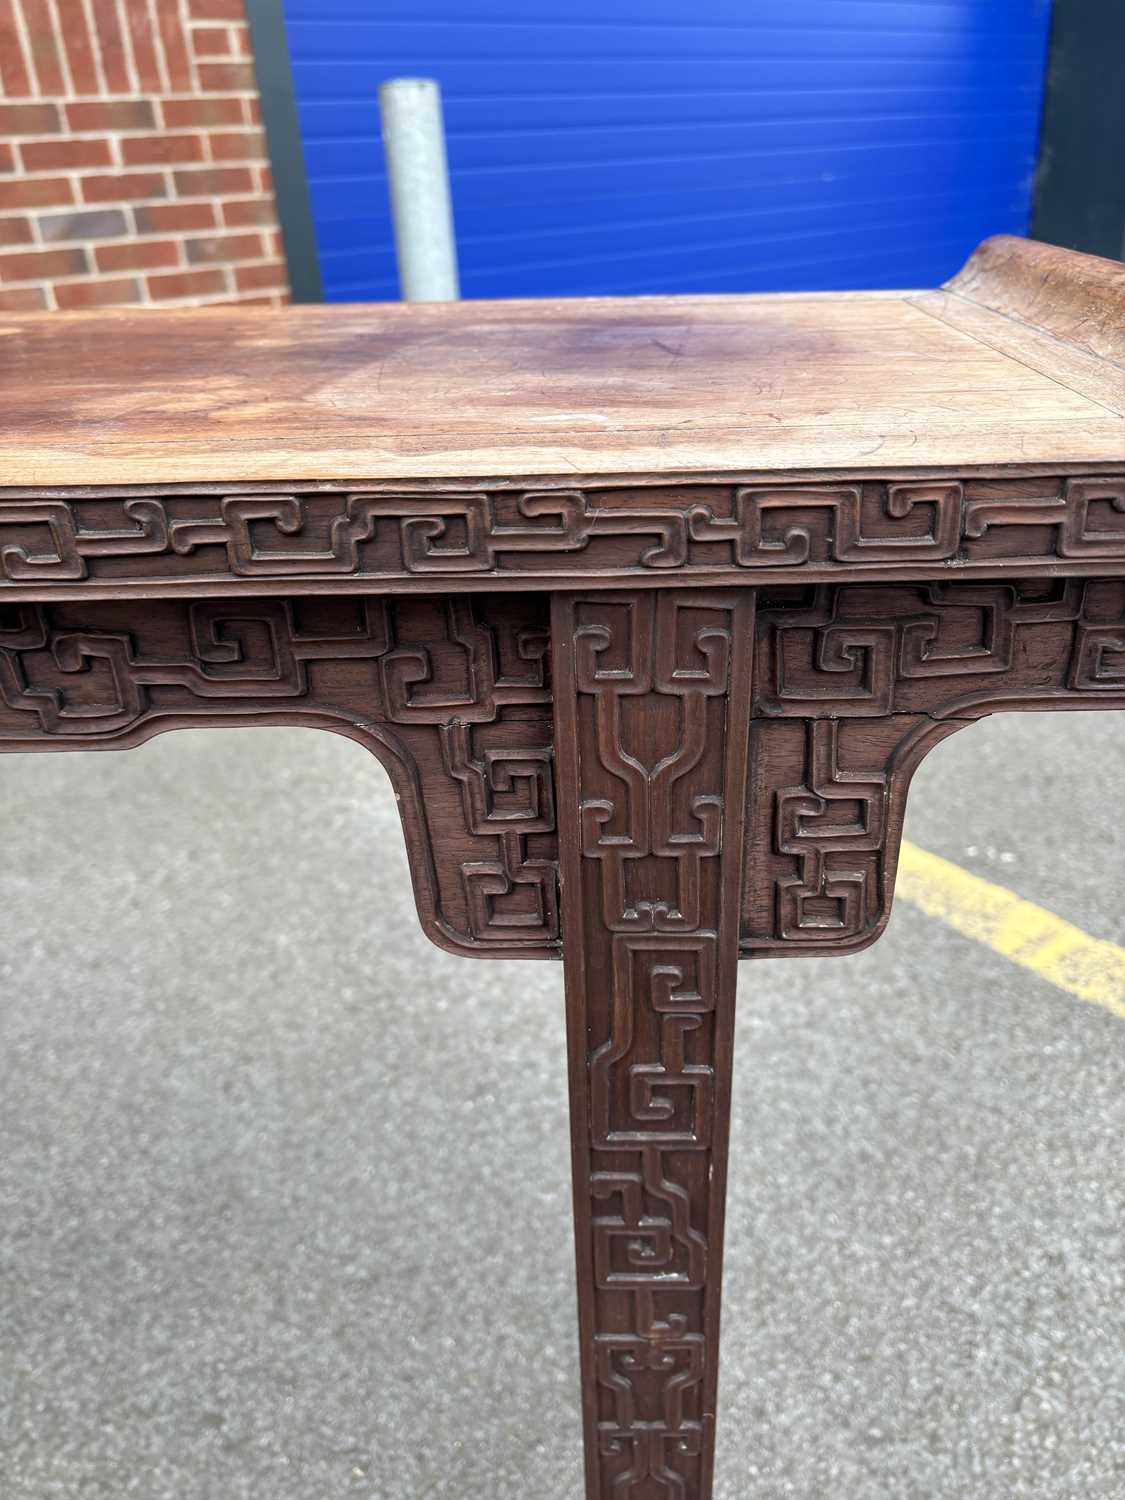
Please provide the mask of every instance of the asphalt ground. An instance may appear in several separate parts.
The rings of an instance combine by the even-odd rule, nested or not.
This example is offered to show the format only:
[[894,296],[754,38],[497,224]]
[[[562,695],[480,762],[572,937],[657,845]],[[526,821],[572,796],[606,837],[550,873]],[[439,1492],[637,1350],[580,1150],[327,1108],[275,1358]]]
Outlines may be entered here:
[[[0,774],[0,1495],[5,1500],[335,1500],[576,1500],[581,1491],[569,1209],[561,970],[551,963],[467,963],[432,948],[417,930],[393,799],[381,769],[355,743],[311,730],[175,733],[132,753],[3,757]],[[858,958],[742,965],[722,1363],[717,1500],[1121,1500],[1125,1484],[1125,1019],[1067,994],[901,902],[883,941]],[[916,843],[1067,918],[1093,935],[1125,946],[1125,715],[999,717],[942,743],[917,775],[906,833]]]

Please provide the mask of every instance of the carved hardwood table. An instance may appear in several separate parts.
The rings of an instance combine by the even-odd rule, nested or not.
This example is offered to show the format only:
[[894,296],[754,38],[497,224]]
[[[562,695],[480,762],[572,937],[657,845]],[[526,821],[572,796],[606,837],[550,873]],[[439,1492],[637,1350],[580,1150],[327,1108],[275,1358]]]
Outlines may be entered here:
[[587,1495],[618,1500],[696,1500],[711,1491],[736,960],[846,953],[869,945],[887,921],[908,780],[927,749],[992,710],[1125,707],[1125,267],[1015,240],[992,240],[945,289],[932,293],[646,299],[12,317],[2,321],[4,490],[0,495],[0,749],[35,751],[131,747],[164,730],[201,725],[309,724],[364,743],[388,769],[400,802],[421,922],[435,943],[467,956],[565,959]]

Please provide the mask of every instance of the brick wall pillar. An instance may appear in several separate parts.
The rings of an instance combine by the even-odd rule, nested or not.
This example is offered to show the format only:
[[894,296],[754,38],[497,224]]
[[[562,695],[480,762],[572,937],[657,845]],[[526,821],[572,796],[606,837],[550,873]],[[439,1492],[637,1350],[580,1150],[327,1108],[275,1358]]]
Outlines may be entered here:
[[261,303],[277,306],[289,296],[243,0],[0,0],[0,310],[69,309],[111,305]]

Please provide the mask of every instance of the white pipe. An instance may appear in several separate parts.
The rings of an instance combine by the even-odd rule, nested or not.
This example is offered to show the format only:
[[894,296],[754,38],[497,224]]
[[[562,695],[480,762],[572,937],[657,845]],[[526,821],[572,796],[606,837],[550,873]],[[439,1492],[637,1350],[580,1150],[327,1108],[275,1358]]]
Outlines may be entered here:
[[378,90],[401,294],[404,301],[456,301],[460,295],[439,83],[430,79],[399,78],[382,84]]

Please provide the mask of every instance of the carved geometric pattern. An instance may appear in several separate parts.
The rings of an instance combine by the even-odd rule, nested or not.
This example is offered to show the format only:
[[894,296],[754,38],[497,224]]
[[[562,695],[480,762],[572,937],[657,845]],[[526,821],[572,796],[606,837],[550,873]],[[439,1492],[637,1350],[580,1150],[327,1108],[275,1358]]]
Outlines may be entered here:
[[[815,929],[834,934],[857,932],[878,898],[871,859],[853,857],[874,855],[883,849],[887,776],[882,772],[859,773],[841,770],[838,764],[838,721],[819,719],[807,721],[806,784],[779,789],[775,795],[775,847],[780,854],[796,856],[798,873],[777,883],[777,928],[780,938],[790,940]],[[841,807],[849,809],[844,817],[837,816]]]
[[927,750],[943,737],[995,709],[1125,706],[1125,581],[1112,578],[1001,583],[846,585],[764,592],[759,603],[742,945],[745,954],[823,953],[867,946],[885,926],[910,775]]
[[[426,799],[457,807],[458,835],[435,843],[424,826],[416,870],[424,925],[437,942],[486,956],[559,954],[557,841],[547,623],[542,595],[518,593],[493,596],[265,598],[83,602],[0,605],[0,749],[134,744],[165,728],[192,722],[327,722],[370,745],[400,783],[404,812],[426,826]],[[758,617],[742,947],[746,955],[837,951],[866,945],[886,922],[908,776],[927,748],[960,725],[996,709],[1125,703],[1125,582],[1115,579],[1026,579],[1015,582],[820,585],[762,590]],[[1069,526],[1067,546],[1096,541],[1088,512]],[[609,881],[625,880],[629,862],[619,849],[606,860]],[[1106,498],[1106,481],[1082,492],[1089,503]]]
[[[1088,582],[1060,580],[1039,585],[976,583],[815,587],[806,602],[794,608],[764,609],[760,620],[756,712],[763,716],[883,716],[895,712],[947,710],[949,690],[939,679],[972,680],[1001,674],[1016,682],[1022,669],[1016,651],[1025,651],[1031,638],[1020,631],[1032,625],[1059,626],[1049,637],[1069,661],[1073,623],[1083,617]],[[1056,688],[1065,691],[1066,673],[1057,673]]]
[[560,774],[575,825],[563,829],[573,1119],[582,1123],[574,1151],[580,1263],[591,1268],[583,1293],[582,1338],[588,1389],[587,1436],[591,1494],[624,1500],[704,1494],[712,1450],[726,1117],[737,944],[740,818],[727,815],[744,796],[753,600],[749,594],[654,592],[558,600],[554,620]]
[[370,579],[386,587],[417,585],[428,578],[545,574],[556,587],[562,574],[620,576],[684,570],[768,580],[799,572],[813,579],[862,568],[866,577],[893,576],[905,566],[929,576],[996,563],[1020,567],[1026,575],[1087,562],[1125,565],[1125,477],[1048,475],[1017,479],[905,479],[833,484],[740,484],[703,480],[656,488],[641,486],[405,494],[324,488],[311,492],[172,490],[152,494],[0,495],[0,589],[28,598],[41,587],[92,580],[108,584],[234,580],[319,581],[320,590],[347,589],[349,580]]
[[[416,838],[410,840],[423,921],[434,940],[462,951],[549,955],[558,949],[557,868],[547,627],[542,599],[521,595],[480,604],[462,597],[392,601],[368,596],[284,601],[258,598],[127,603],[11,604],[0,607],[0,749],[77,748],[135,744],[166,728],[192,723],[323,723],[365,743],[387,765]],[[431,835],[430,807],[454,814],[440,819],[441,838]]]

